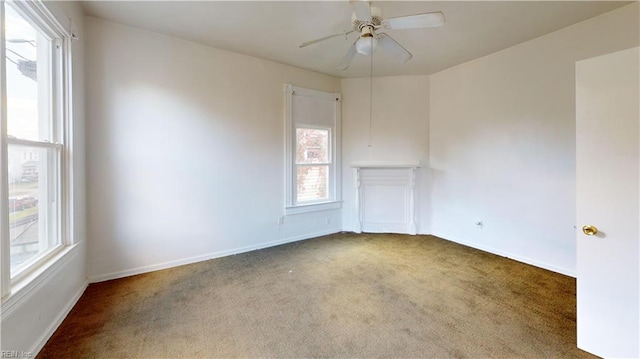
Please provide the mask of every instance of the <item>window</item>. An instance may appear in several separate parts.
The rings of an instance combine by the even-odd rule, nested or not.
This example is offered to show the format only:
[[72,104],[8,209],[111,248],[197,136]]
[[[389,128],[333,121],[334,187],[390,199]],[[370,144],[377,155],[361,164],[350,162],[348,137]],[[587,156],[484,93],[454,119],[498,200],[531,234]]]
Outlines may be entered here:
[[339,208],[339,158],[338,154],[340,109],[341,98],[339,94],[306,89],[287,84],[284,88],[286,97],[286,129],[287,190],[286,213],[290,214],[335,208]]
[[70,238],[65,237],[65,210],[69,210],[67,191],[63,184],[71,182],[65,166],[68,149],[65,143],[67,126],[67,63],[71,37],[40,2],[12,2],[4,1],[2,5],[3,42],[2,53],[4,59],[2,69],[4,81],[0,90],[3,94],[2,129],[2,192],[2,247],[3,296],[8,290],[7,282],[15,282],[43,263],[66,244],[70,244]]
[[295,203],[309,203],[329,200],[329,177],[331,170],[330,137],[331,129],[327,128],[323,129],[305,128],[296,127],[296,158],[295,165],[296,169],[295,173],[297,185]]

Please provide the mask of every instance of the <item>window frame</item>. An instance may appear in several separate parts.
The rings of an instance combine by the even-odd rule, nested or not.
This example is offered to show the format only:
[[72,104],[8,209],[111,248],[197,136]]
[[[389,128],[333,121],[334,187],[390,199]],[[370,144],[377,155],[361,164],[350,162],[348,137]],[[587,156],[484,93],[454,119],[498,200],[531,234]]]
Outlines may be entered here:
[[[73,213],[73,191],[71,190],[73,182],[72,164],[72,138],[71,68],[72,60],[71,43],[74,37],[72,33],[63,26],[41,0],[27,2],[17,1],[4,1],[4,6],[0,6],[0,71],[0,92],[1,96],[0,127],[0,220],[2,227],[0,234],[0,266],[2,274],[0,278],[0,294],[3,299],[11,294],[15,287],[24,287],[26,281],[31,279],[35,273],[47,268],[55,262],[66,248],[75,243]],[[9,222],[9,201],[8,150],[9,146],[26,146],[34,148],[43,148],[53,154],[55,187],[51,190],[56,192],[57,202],[55,206],[57,244],[36,256],[17,272],[12,275],[11,268]],[[9,137],[8,133],[5,43],[6,36],[4,28],[5,18],[5,6],[11,6],[23,19],[34,27],[52,43],[48,55],[48,66],[50,70],[49,99],[50,140],[34,140]]]
[[[341,208],[340,172],[341,166],[340,162],[341,124],[341,93],[332,93],[299,87],[292,84],[284,84],[285,102],[285,191],[285,215],[304,213]],[[297,170],[298,166],[296,153],[297,149],[297,135],[295,131],[299,128],[329,130],[329,150],[330,162],[328,166],[329,173],[328,186],[328,199],[297,202]],[[334,116],[332,125],[309,124],[302,121],[297,121],[293,117],[293,96],[305,96],[320,100],[334,102],[333,110]],[[326,165],[321,163],[316,165]]]

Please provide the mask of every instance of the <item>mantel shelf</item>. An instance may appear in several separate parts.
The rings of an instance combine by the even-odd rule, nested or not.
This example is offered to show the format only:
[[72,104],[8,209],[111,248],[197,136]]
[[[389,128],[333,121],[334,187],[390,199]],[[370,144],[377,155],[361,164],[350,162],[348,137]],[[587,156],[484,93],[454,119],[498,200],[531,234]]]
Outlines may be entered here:
[[410,161],[354,161],[350,164],[352,168],[420,168],[420,161],[416,160],[412,160]]

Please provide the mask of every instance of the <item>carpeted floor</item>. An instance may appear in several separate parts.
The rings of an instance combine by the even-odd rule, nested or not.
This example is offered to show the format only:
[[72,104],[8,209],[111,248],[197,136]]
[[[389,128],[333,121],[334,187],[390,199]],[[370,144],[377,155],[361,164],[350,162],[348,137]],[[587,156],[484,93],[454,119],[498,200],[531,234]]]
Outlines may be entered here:
[[239,357],[248,358],[353,357],[433,358],[593,358],[576,347],[576,320],[575,279],[530,266],[430,236],[342,233],[151,273],[90,285],[78,303],[41,352],[37,358],[192,358]]

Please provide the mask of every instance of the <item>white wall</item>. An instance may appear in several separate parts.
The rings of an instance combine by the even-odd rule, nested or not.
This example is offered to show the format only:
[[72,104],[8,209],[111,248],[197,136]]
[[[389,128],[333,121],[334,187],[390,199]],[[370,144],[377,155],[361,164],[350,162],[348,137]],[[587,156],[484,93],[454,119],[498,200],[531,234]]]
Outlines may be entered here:
[[47,5],[62,22],[70,18],[72,30],[78,34],[80,40],[73,42],[72,54],[73,62],[72,81],[73,93],[73,154],[74,182],[73,186],[75,207],[74,220],[75,239],[78,243],[72,247],[51,267],[39,274],[27,285],[12,293],[8,300],[2,303],[2,325],[0,344],[1,350],[12,350],[36,353],[41,349],[83,293],[87,282],[86,268],[85,195],[85,181],[84,90],[84,46],[86,42],[83,26],[84,13],[78,2],[48,2]]
[[88,231],[91,239],[88,248],[89,275],[91,280],[104,280],[339,231],[341,227],[340,209],[285,217],[284,225],[278,225],[278,218],[284,214],[284,154],[283,83],[332,92],[340,92],[340,81],[332,77],[260,59],[224,51],[179,39],[88,17],[85,21],[87,44]]
[[[574,276],[576,266],[575,223],[575,89],[574,66],[578,60],[638,45],[638,4],[636,3],[544,36],[430,76],[430,158],[433,175],[432,198],[432,234]],[[481,228],[474,223],[479,220],[485,223]]]
[[429,76],[399,76],[395,77],[378,77],[373,79],[373,116],[371,124],[371,147],[369,147],[370,137],[370,80],[366,78],[362,79],[342,79],[343,107],[343,168],[342,172],[343,182],[343,229],[347,231],[357,231],[357,218],[355,202],[354,171],[350,166],[355,161],[396,161],[419,160],[422,166],[418,171],[417,212],[417,225],[418,233],[429,233],[429,196],[428,175],[429,157],[428,152],[429,142],[428,116]]

